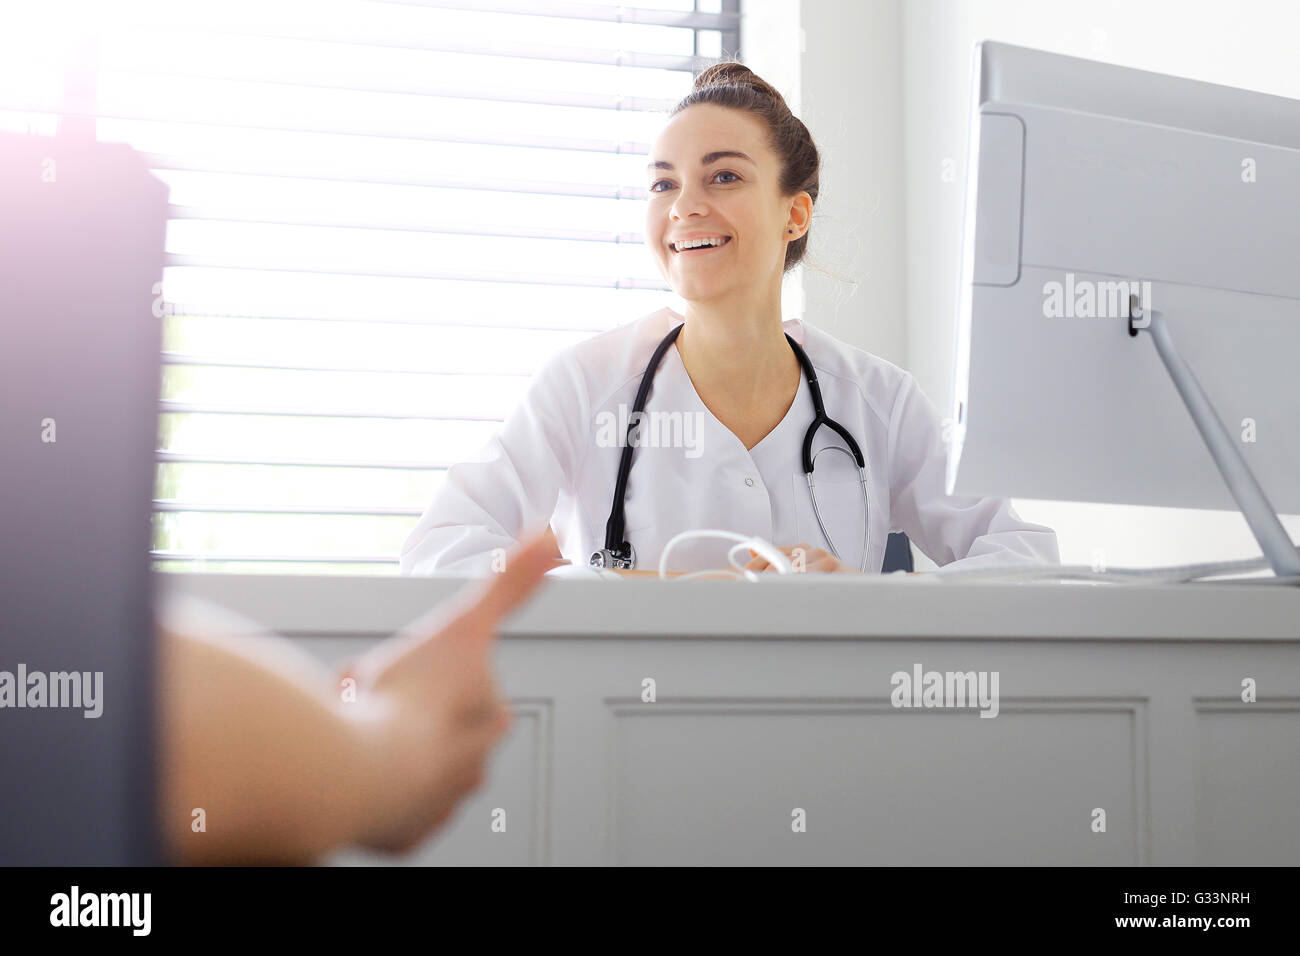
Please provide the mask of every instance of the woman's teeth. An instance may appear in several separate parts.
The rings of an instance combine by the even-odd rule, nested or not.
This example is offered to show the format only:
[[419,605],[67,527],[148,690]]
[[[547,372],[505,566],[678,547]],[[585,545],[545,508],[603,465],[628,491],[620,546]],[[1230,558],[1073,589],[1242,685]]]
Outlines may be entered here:
[[730,241],[730,237],[725,237],[720,239],[698,240],[688,240],[681,243],[676,243],[672,245],[675,252],[685,252],[699,249],[718,248]]

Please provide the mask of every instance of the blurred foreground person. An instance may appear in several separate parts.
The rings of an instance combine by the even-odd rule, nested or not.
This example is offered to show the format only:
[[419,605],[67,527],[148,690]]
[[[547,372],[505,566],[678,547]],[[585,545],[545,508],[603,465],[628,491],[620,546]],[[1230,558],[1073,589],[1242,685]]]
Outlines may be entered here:
[[389,851],[409,851],[446,821],[464,797],[481,784],[488,755],[511,721],[508,707],[498,696],[491,670],[491,654],[498,625],[531,594],[552,562],[552,539],[544,532],[530,538],[507,558],[506,570],[484,582],[470,583],[461,593],[374,648],[334,678],[310,655],[242,618],[193,599],[172,598],[160,606],[159,813],[164,850],[179,863],[306,863],[333,849],[351,845]]

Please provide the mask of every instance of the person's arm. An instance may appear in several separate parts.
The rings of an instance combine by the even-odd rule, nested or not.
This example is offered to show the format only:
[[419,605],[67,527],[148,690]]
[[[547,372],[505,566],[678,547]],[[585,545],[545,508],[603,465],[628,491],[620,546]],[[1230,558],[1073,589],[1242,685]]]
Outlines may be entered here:
[[968,568],[1026,563],[1060,564],[1056,533],[1050,528],[1021,520],[1006,498],[946,495],[946,449],[939,414],[908,373],[895,400],[890,427],[890,519],[921,551],[942,567]]
[[561,490],[569,486],[588,450],[589,398],[579,362],[563,353],[547,362],[535,377],[524,398],[474,459],[451,465],[433,499],[401,547],[400,563],[402,575],[454,574],[482,575],[493,572],[494,550],[512,548],[523,529],[551,520]]
[[193,600],[174,600],[160,609],[160,824],[164,847],[172,859],[185,863],[307,862],[334,848],[351,845],[388,850],[408,850],[447,820],[462,798],[481,784],[488,752],[509,724],[509,712],[497,695],[489,663],[493,637],[501,620],[531,594],[550,562],[548,539],[543,532],[509,555],[504,572],[477,583],[358,659],[350,672],[356,682],[355,701],[345,699],[343,682],[304,652],[239,617]]

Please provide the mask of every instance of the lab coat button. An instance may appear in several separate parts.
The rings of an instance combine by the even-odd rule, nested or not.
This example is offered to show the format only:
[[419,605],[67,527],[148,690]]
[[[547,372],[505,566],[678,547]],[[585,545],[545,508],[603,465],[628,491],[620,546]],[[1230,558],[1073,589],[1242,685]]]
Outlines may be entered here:
[[751,487],[755,484],[753,478],[746,477],[745,481],[746,485]]

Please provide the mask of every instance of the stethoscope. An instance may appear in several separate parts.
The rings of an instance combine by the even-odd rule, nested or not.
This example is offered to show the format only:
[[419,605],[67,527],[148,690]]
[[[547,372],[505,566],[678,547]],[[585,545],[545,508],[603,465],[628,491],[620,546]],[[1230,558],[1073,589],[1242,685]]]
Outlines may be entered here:
[[[633,569],[636,564],[635,550],[624,538],[624,497],[634,449],[633,432],[640,422],[653,377],[664,354],[676,339],[685,323],[681,323],[671,330],[659,344],[646,367],[635,400],[618,471],[611,512],[607,522],[604,548],[593,553],[589,563],[594,568]],[[863,546],[859,569],[865,572],[869,537],[868,488],[864,457],[858,445],[846,428],[827,416],[815,371],[803,348],[786,332],[786,338],[800,363],[809,385],[815,416],[805,435],[802,448],[802,463],[817,523],[834,556],[843,561],[825,526],[816,500],[814,475],[815,457],[811,451],[814,436],[822,425],[828,426],[843,438],[849,449],[830,444],[819,451],[836,450],[852,457],[859,468],[864,520]]]

